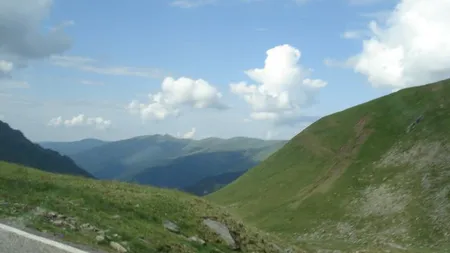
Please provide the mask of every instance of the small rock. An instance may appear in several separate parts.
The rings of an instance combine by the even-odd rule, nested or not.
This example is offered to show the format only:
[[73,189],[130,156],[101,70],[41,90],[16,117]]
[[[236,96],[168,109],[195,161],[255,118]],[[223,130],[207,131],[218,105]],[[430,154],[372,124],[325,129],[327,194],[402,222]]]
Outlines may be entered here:
[[120,219],[121,216],[119,215],[115,215],[111,217],[114,219]]
[[237,249],[237,246],[235,241],[231,235],[228,228],[223,224],[219,222],[210,219],[206,219],[202,221],[204,225],[205,225],[212,231],[219,235],[222,240],[225,241],[228,246],[232,249]]
[[127,252],[127,249],[123,247],[123,246],[116,242],[112,241],[110,242],[110,246],[118,252],[121,253],[123,253]]
[[61,220],[54,220],[52,221],[51,221],[54,225],[59,226],[63,225],[63,221]]
[[98,229],[94,226],[88,223],[85,223],[81,225],[80,228],[80,229],[85,230],[91,231],[95,230],[93,231],[98,231]]
[[98,234],[95,238],[97,242],[101,242],[105,240],[104,236],[99,235]]
[[47,213],[48,216],[53,218],[57,216],[57,213],[55,212],[51,212],[53,211]]
[[77,222],[77,218],[73,217],[67,217],[66,220],[68,223],[75,224]]
[[76,228],[73,224],[67,223],[65,224],[72,230],[76,230]]
[[61,214],[59,214],[55,217],[58,219],[66,219],[66,216]]
[[205,245],[206,243],[204,240],[196,236],[192,236],[188,238],[188,240],[194,242],[198,243],[202,245]]
[[175,233],[179,233],[180,231],[179,226],[174,223],[170,221],[166,220],[163,222],[163,226],[168,230]]

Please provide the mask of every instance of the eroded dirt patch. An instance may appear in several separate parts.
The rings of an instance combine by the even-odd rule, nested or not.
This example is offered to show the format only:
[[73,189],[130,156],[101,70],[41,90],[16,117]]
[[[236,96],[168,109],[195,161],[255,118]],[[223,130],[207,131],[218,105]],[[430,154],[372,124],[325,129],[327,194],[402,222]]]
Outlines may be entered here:
[[353,129],[355,134],[354,138],[349,139],[345,144],[341,146],[338,152],[334,155],[333,162],[332,166],[327,170],[325,174],[321,176],[312,184],[302,189],[298,194],[301,198],[300,200],[295,202],[291,204],[291,207],[296,207],[301,204],[302,201],[310,196],[316,192],[325,192],[329,190],[335,180],[339,178],[352,163],[354,158],[357,156],[361,146],[366,142],[373,130],[366,128],[367,124],[370,120],[370,117],[366,116],[358,121],[355,125]]

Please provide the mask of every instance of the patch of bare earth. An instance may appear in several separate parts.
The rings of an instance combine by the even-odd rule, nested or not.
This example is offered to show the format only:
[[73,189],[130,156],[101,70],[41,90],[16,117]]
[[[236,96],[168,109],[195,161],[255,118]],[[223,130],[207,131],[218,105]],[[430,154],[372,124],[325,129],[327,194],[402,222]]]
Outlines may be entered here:
[[360,148],[367,140],[372,132],[372,129],[367,129],[366,126],[370,119],[367,115],[358,121],[354,128],[355,137],[348,140],[344,145],[340,147],[339,151],[334,155],[333,159],[333,163],[324,175],[320,176],[314,183],[302,189],[298,194],[300,197],[300,201],[292,203],[291,207],[295,207],[301,204],[302,201],[310,196],[314,193],[319,192],[325,192],[329,190],[335,180],[339,178],[352,163],[357,156],[359,152]]

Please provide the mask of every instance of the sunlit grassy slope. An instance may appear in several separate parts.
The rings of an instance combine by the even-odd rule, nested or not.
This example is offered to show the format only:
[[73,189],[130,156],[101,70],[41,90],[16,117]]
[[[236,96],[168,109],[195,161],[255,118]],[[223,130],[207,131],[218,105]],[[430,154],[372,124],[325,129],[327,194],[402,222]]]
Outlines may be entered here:
[[450,79],[436,83],[403,90],[329,116],[322,118],[297,135],[281,149],[257,166],[232,183],[207,198],[230,208],[246,221],[265,230],[278,233],[312,249],[323,250],[333,249],[348,252],[358,249],[374,249],[404,252],[450,252]]
[[[101,181],[79,177],[53,174],[10,163],[0,162],[0,219],[14,223],[19,226],[28,226],[49,233],[55,233],[69,241],[86,245],[110,252],[117,252],[110,246],[111,240],[121,244],[127,251],[136,253],[143,252],[232,252],[229,246],[203,224],[203,220],[207,218],[221,222],[228,227],[241,252],[283,252],[275,244],[282,248],[287,247],[274,238],[250,228],[235,220],[224,211],[202,199],[179,192],[110,181]],[[164,228],[163,224],[166,220],[179,225],[179,233],[173,233]],[[194,236],[206,241],[206,245],[187,239]],[[103,240],[97,242],[99,236],[104,236]]]

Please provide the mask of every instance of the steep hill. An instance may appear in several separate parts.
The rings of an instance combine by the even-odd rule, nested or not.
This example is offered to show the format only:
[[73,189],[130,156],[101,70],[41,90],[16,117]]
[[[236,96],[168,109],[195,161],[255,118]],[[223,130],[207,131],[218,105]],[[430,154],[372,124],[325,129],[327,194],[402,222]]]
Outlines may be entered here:
[[39,142],[38,144],[43,147],[47,149],[51,149],[57,151],[61,154],[66,155],[73,155],[102,145],[108,143],[108,142],[102,140],[94,139],[84,139],[82,140],[70,142]]
[[7,123],[0,121],[0,161],[4,161],[16,163],[28,166],[32,166],[39,169],[50,172],[75,175],[79,175],[89,177],[93,177],[89,173],[79,167],[68,157],[60,155],[59,153],[42,147],[29,141],[19,130],[12,129]]
[[[89,246],[91,250],[102,250],[109,252],[153,253],[160,252],[174,253],[241,252],[259,252],[276,253],[290,247],[275,237],[265,234],[234,219],[220,208],[201,199],[176,191],[159,189],[124,183],[94,180],[80,177],[54,174],[0,161],[0,220],[15,226],[31,228],[76,244]],[[303,252],[292,248],[291,252]]]
[[450,241],[448,226],[450,217],[450,79],[425,86],[405,89],[329,116],[322,118],[297,135],[280,150],[229,185],[206,197],[230,208],[246,221],[268,231],[279,233],[311,248],[323,251],[329,249],[353,252],[357,249],[371,249],[375,252],[448,252]]

